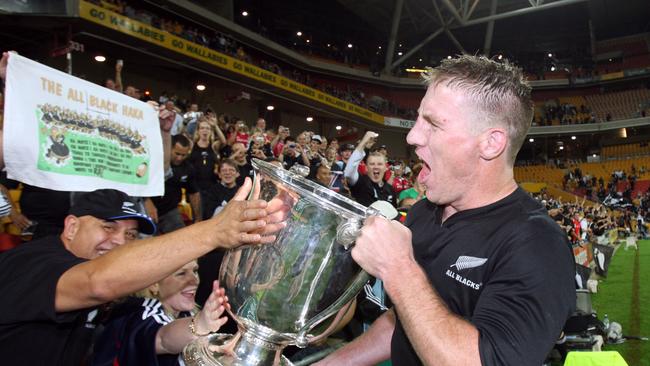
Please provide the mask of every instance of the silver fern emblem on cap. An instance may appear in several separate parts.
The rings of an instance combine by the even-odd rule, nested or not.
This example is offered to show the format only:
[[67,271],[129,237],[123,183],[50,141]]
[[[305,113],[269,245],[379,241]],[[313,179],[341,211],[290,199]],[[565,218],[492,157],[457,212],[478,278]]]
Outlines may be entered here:
[[457,270],[461,270],[479,267],[489,260],[487,258],[483,258],[468,256],[459,256],[455,264],[451,264],[450,268],[456,267]]

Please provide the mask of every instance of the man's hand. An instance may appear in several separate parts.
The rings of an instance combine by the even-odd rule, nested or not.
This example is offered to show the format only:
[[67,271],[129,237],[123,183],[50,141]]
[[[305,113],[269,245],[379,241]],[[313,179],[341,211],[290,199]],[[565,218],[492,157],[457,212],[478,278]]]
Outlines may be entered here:
[[30,226],[32,225],[32,223],[27,217],[20,213],[14,208],[12,208],[10,212],[9,216],[13,224],[17,227],[22,230],[24,230]]
[[5,80],[6,78],[6,74],[9,56],[9,52],[4,52],[2,53],[2,57],[0,60],[0,79]]
[[242,150],[239,150],[233,151],[229,157],[231,159],[235,160],[240,156],[246,154],[246,150],[240,149]]
[[373,276],[386,281],[387,279],[399,274],[406,265],[416,264],[413,254],[412,243],[412,235],[410,230],[399,222],[389,220],[379,216],[373,216],[367,219],[353,248],[351,254],[354,260],[365,270]]
[[164,132],[170,132],[174,122],[175,118],[175,113],[166,109],[164,106],[160,107],[158,103],[152,100],[145,102],[150,105],[155,110],[158,115],[160,128]]
[[265,154],[264,154],[262,150],[258,149],[254,149],[252,155],[257,158],[260,159],[265,159],[267,158]]
[[357,150],[362,151],[365,149],[370,149],[375,144],[376,140],[376,138],[379,136],[377,132],[371,131],[367,131],[359,143],[356,148]]
[[[272,205],[269,209],[269,204],[265,201],[259,200],[260,184],[258,180],[253,188],[250,178],[246,178],[245,182],[225,208],[210,220],[215,223],[218,228],[215,232],[223,238],[219,242],[220,246],[227,249],[235,247],[244,244],[269,243],[275,241],[275,237],[274,233],[285,227],[286,224],[275,219],[276,213],[281,207],[275,207],[279,205]],[[245,200],[253,189],[252,200]]]
[[160,129],[164,132],[170,132],[173,125],[176,117],[175,113],[166,109],[161,109],[158,114]]

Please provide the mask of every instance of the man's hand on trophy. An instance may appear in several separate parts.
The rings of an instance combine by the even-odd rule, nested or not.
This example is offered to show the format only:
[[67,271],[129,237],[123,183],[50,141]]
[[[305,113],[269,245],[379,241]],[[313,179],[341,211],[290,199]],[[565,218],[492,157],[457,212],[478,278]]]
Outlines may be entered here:
[[366,220],[364,224],[353,248],[351,254],[354,260],[365,270],[371,275],[380,279],[386,281],[393,277],[399,276],[400,271],[406,266],[416,262],[413,255],[412,244],[412,235],[410,230],[399,222],[379,216],[372,216]]
[[213,217],[218,229],[218,234],[222,239],[217,241],[225,248],[232,248],[244,244],[254,244],[262,242],[262,236],[259,232],[265,228],[267,215],[266,210],[267,202],[262,200],[256,199],[248,201],[246,199],[253,188],[253,197],[258,196],[259,187],[254,189],[250,178],[246,178],[243,185],[239,189],[233,198],[226,206],[223,210]]
[[[275,240],[275,236],[271,234],[281,229],[285,225],[282,223],[271,223],[267,224],[268,217],[267,208],[268,202],[254,198],[259,196],[259,181],[254,189],[250,178],[246,178],[245,182],[235,195],[233,199],[227,204],[223,210],[213,217],[213,222],[215,221],[218,228],[217,233],[222,239],[218,241],[222,247],[230,248],[245,244],[269,243]],[[253,200],[245,200],[249,195],[253,189]]]
[[[283,190],[281,190],[276,196],[267,203],[266,212],[267,212],[266,225],[262,228],[253,232],[262,235],[261,243],[269,243],[274,241],[276,237],[275,235],[270,235],[276,233],[286,226],[286,221],[291,213],[291,209],[295,204],[298,198],[295,198],[289,193]],[[259,197],[260,185],[258,180],[256,193],[253,194],[253,197]]]

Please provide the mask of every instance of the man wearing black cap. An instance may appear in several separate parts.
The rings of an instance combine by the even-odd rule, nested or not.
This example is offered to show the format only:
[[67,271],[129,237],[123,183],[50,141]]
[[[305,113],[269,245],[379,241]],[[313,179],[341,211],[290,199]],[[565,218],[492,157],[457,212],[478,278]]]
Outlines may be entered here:
[[63,233],[59,236],[50,236],[21,245],[0,255],[0,329],[0,359],[4,365],[79,365],[88,348],[97,306],[140,290],[166,277],[184,264],[218,247],[229,248],[245,243],[269,242],[275,239],[269,233],[280,228],[282,224],[267,224],[271,219],[269,215],[277,205],[258,200],[244,201],[252,186],[248,178],[243,187],[223,210],[212,219],[195,224],[166,235],[135,241],[139,232],[153,234],[156,228],[150,218],[135,211],[134,204],[125,193],[113,190],[100,190],[78,196],[65,220]]

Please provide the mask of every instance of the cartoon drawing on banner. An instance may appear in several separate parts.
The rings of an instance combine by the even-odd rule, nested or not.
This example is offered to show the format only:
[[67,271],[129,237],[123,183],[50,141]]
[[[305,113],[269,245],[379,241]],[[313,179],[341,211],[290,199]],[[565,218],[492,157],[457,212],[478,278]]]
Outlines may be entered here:
[[[43,170],[103,177],[109,172],[132,177],[136,180],[145,180],[148,172],[148,150],[146,146],[146,138],[136,130],[100,116],[94,117],[86,113],[81,113],[67,108],[46,103],[38,106],[36,113],[39,124],[41,147],[40,152],[43,159],[39,159],[38,168]],[[61,169],[70,165],[68,169]]]

